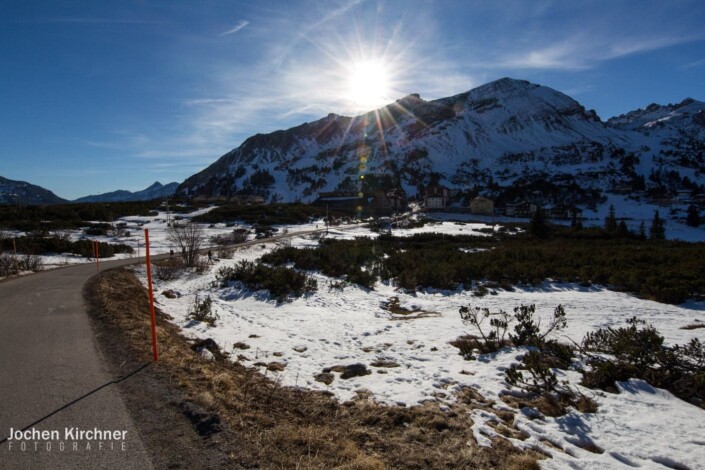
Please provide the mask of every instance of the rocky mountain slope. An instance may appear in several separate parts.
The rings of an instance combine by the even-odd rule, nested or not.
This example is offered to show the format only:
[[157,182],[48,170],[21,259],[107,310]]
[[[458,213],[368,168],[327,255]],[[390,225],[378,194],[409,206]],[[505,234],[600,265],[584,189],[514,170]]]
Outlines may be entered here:
[[524,81],[504,78],[455,96],[429,101],[410,95],[383,108],[352,118],[331,114],[317,121],[265,135],[255,135],[199,173],[187,179],[177,190],[182,194],[215,198],[230,198],[239,194],[258,194],[270,200],[312,202],[321,191],[369,191],[379,187],[402,186],[410,196],[420,193],[425,185],[435,181],[455,189],[488,195],[502,201],[538,198],[545,203],[581,204],[592,208],[605,201],[608,192],[641,194],[650,197],[657,197],[703,186],[705,179],[705,103],[689,99],[675,105],[653,105],[604,122],[573,99],[553,89]]
[[63,203],[68,201],[57,196],[52,192],[39,186],[22,181],[11,180],[0,176],[0,204],[40,205]]
[[160,182],[156,182],[144,190],[133,192],[123,190],[119,190],[103,194],[86,196],[75,200],[72,202],[116,202],[139,201],[144,201],[162,198],[166,198],[172,196],[177,190],[179,183],[173,182],[163,186]]

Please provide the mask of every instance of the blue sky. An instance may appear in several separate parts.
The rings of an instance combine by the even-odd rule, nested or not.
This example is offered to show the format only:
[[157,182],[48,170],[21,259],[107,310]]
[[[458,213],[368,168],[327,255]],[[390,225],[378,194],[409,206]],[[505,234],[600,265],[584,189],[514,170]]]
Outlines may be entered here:
[[[520,1],[382,0],[280,1],[60,1],[4,0],[0,17],[0,176],[37,183],[68,199],[120,189],[139,190],[154,182],[180,181],[205,167],[255,133],[265,133],[321,118],[331,112],[350,116],[415,92],[428,100],[456,94],[504,76],[529,80],[565,92],[605,119],[655,102],[665,104],[691,97],[705,101],[705,2],[700,0],[638,1]],[[365,101],[352,92],[351,78],[361,75],[373,70],[385,76],[384,85]]]

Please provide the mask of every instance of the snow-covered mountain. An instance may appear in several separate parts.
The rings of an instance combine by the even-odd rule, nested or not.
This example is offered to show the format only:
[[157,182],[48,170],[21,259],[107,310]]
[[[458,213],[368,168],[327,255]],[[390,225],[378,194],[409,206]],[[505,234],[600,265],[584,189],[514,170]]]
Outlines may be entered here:
[[525,81],[504,78],[455,96],[429,101],[410,95],[380,109],[352,118],[331,114],[317,121],[264,135],[258,133],[180,185],[178,192],[194,196],[229,198],[239,194],[259,194],[270,200],[310,202],[322,191],[366,191],[380,185],[401,185],[411,197],[429,182],[437,182],[459,190],[473,189],[501,200],[540,198],[545,203],[582,204],[590,208],[605,201],[605,194],[613,191],[649,194],[653,197],[705,183],[705,163],[705,103],[689,99],[677,105],[661,106],[655,105],[603,122],[597,115],[563,93]]
[[180,183],[173,182],[163,186],[160,182],[156,182],[144,190],[133,192],[123,190],[119,190],[98,195],[93,195],[87,196],[77,199],[71,202],[116,202],[139,201],[144,201],[169,197],[173,195],[178,187]]
[[11,180],[0,176],[0,204],[40,205],[63,203],[68,201],[57,196],[52,192],[39,186],[22,181]]

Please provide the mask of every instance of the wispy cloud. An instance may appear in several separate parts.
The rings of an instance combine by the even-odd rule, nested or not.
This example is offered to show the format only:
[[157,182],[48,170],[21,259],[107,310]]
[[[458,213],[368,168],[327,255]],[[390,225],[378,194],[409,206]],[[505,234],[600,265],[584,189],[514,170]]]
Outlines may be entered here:
[[240,20],[235,26],[221,33],[220,34],[221,37],[226,36],[237,33],[238,32],[244,28],[249,25],[249,21],[245,20]]
[[65,17],[63,18],[51,18],[39,20],[36,22],[51,23],[67,23],[90,24],[162,24],[158,21],[141,19],[121,19],[111,18],[89,17]]
[[698,60],[685,65],[685,68],[693,68],[703,66],[705,65],[705,58]]
[[516,52],[500,53],[496,60],[487,62],[484,66],[490,68],[525,69],[542,69],[576,71],[594,68],[603,62],[641,53],[653,51],[695,41],[701,38],[693,36],[631,37],[626,38],[598,37],[585,33],[579,33],[545,45]]
[[308,32],[312,31],[324,24],[328,22],[349,12],[351,8],[355,6],[360,4],[363,0],[348,0],[346,3],[338,8],[332,10],[326,14],[319,20],[305,28],[304,34]]

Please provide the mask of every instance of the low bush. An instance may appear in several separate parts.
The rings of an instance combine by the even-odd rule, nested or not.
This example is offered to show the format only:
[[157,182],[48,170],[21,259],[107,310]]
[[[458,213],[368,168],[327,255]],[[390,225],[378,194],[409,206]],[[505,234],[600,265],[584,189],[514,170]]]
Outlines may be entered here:
[[[38,255],[60,253],[71,253],[90,258],[94,257],[94,244],[93,240],[81,239],[83,240],[72,241],[65,237],[57,236],[43,236],[39,234],[35,236],[23,236],[15,238],[18,253]],[[127,245],[121,244],[112,244],[101,242],[99,244],[99,254],[100,258],[109,258],[118,253],[133,253],[133,248]],[[0,240],[0,250],[7,251],[13,249],[12,239],[8,239]]]
[[43,262],[41,257],[37,255],[31,254],[24,254],[18,257],[18,262],[20,271],[28,271],[37,272],[43,270]]
[[317,291],[317,282],[314,278],[290,268],[282,267],[270,267],[260,262],[242,260],[233,267],[221,267],[216,276],[222,287],[234,280],[242,283],[252,290],[268,290],[273,298],[279,303],[289,300],[290,296],[297,297]]
[[[635,378],[644,380],[654,386],[667,389],[680,398],[699,406],[705,408],[705,345],[695,338],[685,345],[664,346],[664,338],[654,327],[634,317],[628,320],[628,327],[612,328],[602,328],[585,336],[582,347],[589,356],[587,361],[591,368],[583,371],[582,384],[587,387],[616,392],[616,382]],[[596,351],[602,355],[589,354]]]
[[[453,345],[460,348],[462,345],[461,354],[467,359],[473,359],[472,350],[468,350],[474,344],[481,353],[488,353],[495,352],[505,346],[509,345],[506,335],[511,318],[509,314],[502,310],[495,312],[491,312],[486,308],[463,306],[458,309],[462,320],[470,324],[480,334],[480,338],[474,337],[466,337],[466,340]],[[486,331],[484,324],[486,320],[489,320],[489,327]]]
[[216,253],[217,257],[220,259],[232,259],[234,255],[235,250],[231,248],[220,248]]
[[161,281],[172,281],[180,278],[184,273],[186,268],[182,258],[176,256],[160,261],[153,263],[155,278]]
[[37,272],[43,269],[43,262],[41,257],[31,254],[18,254],[16,258],[13,253],[6,252],[4,253],[0,253],[0,277],[6,277],[19,274],[19,273],[27,271]]
[[[567,357],[568,363],[573,354],[567,350],[571,349],[554,341],[546,341],[547,336],[566,327],[566,314],[564,309],[560,304],[555,308],[552,318],[547,327],[541,330],[540,325],[534,320],[535,304],[515,307],[513,316],[502,310],[492,312],[487,308],[463,306],[459,309],[461,319],[471,325],[480,336],[475,339],[482,345],[480,349],[484,352],[494,352],[507,345],[521,346],[528,345],[544,349],[564,362],[563,358]],[[515,334],[507,333],[509,326],[513,321]],[[468,358],[472,358],[471,354]]]
[[14,256],[9,253],[0,253],[0,277],[6,277],[18,274],[18,270],[16,265]]
[[[330,276],[341,277],[357,273],[363,265],[371,275],[383,280],[391,280],[401,289],[414,290],[421,288],[455,289],[462,285],[467,288],[479,282],[486,287],[498,285],[505,289],[522,284],[537,285],[549,279],[556,281],[608,286],[616,290],[631,292],[646,298],[668,303],[679,303],[690,298],[705,298],[705,268],[699,260],[705,258],[705,243],[661,242],[643,241],[631,238],[609,238],[600,233],[589,237],[579,233],[563,232],[557,227],[553,238],[548,240],[536,239],[523,234],[496,233],[491,236],[456,236],[428,233],[399,238],[385,233],[376,239],[336,240],[324,239],[317,248],[279,248],[265,257],[266,262],[277,265],[293,263],[300,269],[316,269]],[[485,249],[466,252],[468,247]]]
[[[542,351],[534,350],[525,354],[520,365],[514,364],[505,372],[506,380],[510,385],[522,388],[530,393],[541,395],[548,394],[555,392],[559,383],[556,376]],[[524,372],[528,373],[525,377]]]
[[[568,405],[587,407],[586,403],[591,402],[589,398],[572,390],[566,383],[559,383],[553,368],[567,369],[571,365],[573,357],[572,347],[545,338],[550,334],[566,327],[566,312],[560,304],[554,310],[552,318],[547,327],[542,329],[534,318],[535,304],[526,306],[515,307],[513,316],[502,310],[492,313],[486,308],[462,306],[459,311],[462,320],[472,325],[479,336],[463,336],[450,343],[459,349],[461,355],[466,359],[475,359],[474,353],[478,352],[483,354],[495,352],[506,346],[530,346],[534,348],[523,356],[521,363],[513,365],[505,371],[505,377],[508,384],[521,389],[536,402],[551,403],[555,413],[564,414]],[[514,333],[507,334],[511,322],[515,322]]]
[[516,322],[514,329],[516,334],[510,334],[510,339],[515,346],[528,345],[539,347],[543,347],[545,338],[551,333],[559,331],[567,326],[565,309],[559,304],[554,310],[553,315],[547,327],[542,332],[539,324],[534,320],[535,304],[526,306],[522,305],[514,308],[514,318]]
[[213,327],[219,317],[212,310],[212,301],[209,295],[201,299],[197,294],[194,300],[194,302],[189,312],[189,318],[200,322],[204,322]]

